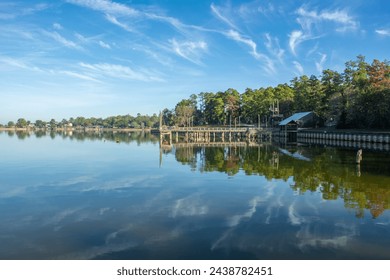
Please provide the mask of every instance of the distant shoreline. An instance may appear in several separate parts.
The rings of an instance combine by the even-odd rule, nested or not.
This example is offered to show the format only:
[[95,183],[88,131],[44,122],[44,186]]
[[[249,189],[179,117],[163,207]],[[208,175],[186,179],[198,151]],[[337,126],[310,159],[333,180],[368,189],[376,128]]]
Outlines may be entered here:
[[57,132],[55,131],[78,132],[91,132],[106,131],[110,131],[131,132],[140,132],[145,131],[149,132],[153,129],[149,128],[143,128],[145,129],[137,128],[98,128],[100,129],[94,128],[57,128],[53,129],[37,128],[22,128],[14,127],[10,128],[4,127],[0,127],[0,131],[23,131],[27,132],[44,131],[48,131],[48,132],[52,131]]
[[[0,131],[26,131],[30,132],[39,131],[55,131],[89,132],[108,131],[131,132],[141,132],[143,131],[150,132],[153,130],[158,130],[155,128],[96,128],[57,128],[53,129],[41,128],[30,128],[8,127],[0,127]],[[390,130],[386,129],[382,130],[378,129],[346,129],[324,128],[312,128],[308,129],[303,129],[299,131],[303,131],[310,132],[341,133],[345,133],[366,134],[379,134],[390,133]],[[275,127],[275,131],[279,130]]]

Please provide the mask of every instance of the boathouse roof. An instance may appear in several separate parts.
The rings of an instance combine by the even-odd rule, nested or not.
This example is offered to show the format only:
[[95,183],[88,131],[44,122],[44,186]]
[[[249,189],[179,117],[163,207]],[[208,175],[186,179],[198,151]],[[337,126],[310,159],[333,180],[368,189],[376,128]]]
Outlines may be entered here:
[[289,123],[293,121],[296,122],[301,119],[307,116],[313,112],[298,112],[300,113],[295,113],[295,114],[283,120],[279,123],[279,126],[283,126],[288,124]]

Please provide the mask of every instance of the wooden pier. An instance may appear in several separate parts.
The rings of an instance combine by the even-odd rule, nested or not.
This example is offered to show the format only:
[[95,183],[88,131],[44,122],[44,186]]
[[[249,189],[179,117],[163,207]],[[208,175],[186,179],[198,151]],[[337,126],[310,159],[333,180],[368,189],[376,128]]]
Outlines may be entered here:
[[272,138],[272,134],[271,130],[267,129],[248,127],[162,127],[159,129],[160,139],[160,143],[167,145],[171,145],[175,143],[201,143],[205,144],[216,143],[223,143],[242,142],[253,143],[270,142]]

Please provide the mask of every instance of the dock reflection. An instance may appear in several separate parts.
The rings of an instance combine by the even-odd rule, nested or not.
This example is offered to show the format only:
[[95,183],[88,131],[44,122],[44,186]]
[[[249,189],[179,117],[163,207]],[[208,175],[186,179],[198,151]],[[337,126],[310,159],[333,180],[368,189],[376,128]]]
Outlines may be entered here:
[[368,210],[374,219],[390,207],[390,168],[387,156],[377,152],[365,152],[364,160],[358,166],[355,161],[355,151],[330,147],[307,147],[303,146],[281,147],[270,144],[248,144],[243,142],[235,143],[182,143],[169,145],[169,149],[162,147],[162,152],[174,155],[175,159],[183,165],[187,165],[195,172],[218,172],[225,173],[229,176],[234,176],[240,173],[263,176],[269,180],[281,180],[286,181],[292,178],[294,183],[289,186],[300,195],[309,192],[320,192],[324,200],[331,200],[342,199],[346,207],[354,210],[357,217],[364,217],[364,210]]

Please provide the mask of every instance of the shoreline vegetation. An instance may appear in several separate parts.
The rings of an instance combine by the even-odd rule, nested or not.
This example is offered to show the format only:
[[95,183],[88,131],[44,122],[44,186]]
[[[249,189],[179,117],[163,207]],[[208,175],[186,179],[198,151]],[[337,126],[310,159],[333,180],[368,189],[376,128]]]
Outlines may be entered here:
[[316,126],[318,129],[362,130],[366,132],[382,131],[390,131],[390,64],[388,60],[382,61],[374,59],[371,64],[367,63],[364,56],[359,55],[356,60],[345,62],[345,70],[341,73],[328,69],[323,71],[321,77],[302,75],[291,80],[289,84],[285,83],[272,87],[254,89],[248,88],[242,93],[230,88],[223,92],[202,92],[198,94],[193,94],[187,99],[183,99],[177,103],[174,109],[163,109],[159,117],[156,113],[151,116],[138,114],[134,117],[130,115],[122,115],[103,118],[90,118],[80,117],[65,119],[59,122],[52,118],[49,122],[38,120],[32,122],[20,117],[16,122],[10,121],[5,125],[0,123],[0,130],[25,130],[32,129],[71,130],[111,130],[132,131],[159,128],[160,124],[167,126],[193,127],[198,126],[230,126],[250,125],[258,127],[275,127],[279,121],[292,115],[297,112],[313,112],[320,118]]
[[[69,127],[65,128],[59,127],[54,129],[48,128],[41,128],[19,127],[0,127],[0,131],[7,132],[61,132],[124,132],[151,132],[157,129],[148,127],[144,128],[93,128],[85,127],[71,128]],[[304,129],[305,132],[327,133],[332,132],[337,133],[374,134],[390,134],[390,129],[340,129],[329,127],[325,127],[321,128],[314,128]],[[274,128],[275,131],[279,131],[280,129]]]
[[53,129],[49,128],[48,129],[44,128],[37,128],[21,127],[23,128],[17,127],[0,127],[0,131],[24,132],[38,132],[36,131],[48,132],[52,131],[57,132],[69,132],[73,131],[82,132],[94,132],[105,131],[109,132],[113,131],[124,132],[149,132],[153,129],[151,128],[87,128],[89,127],[83,128],[61,128],[61,127]]

